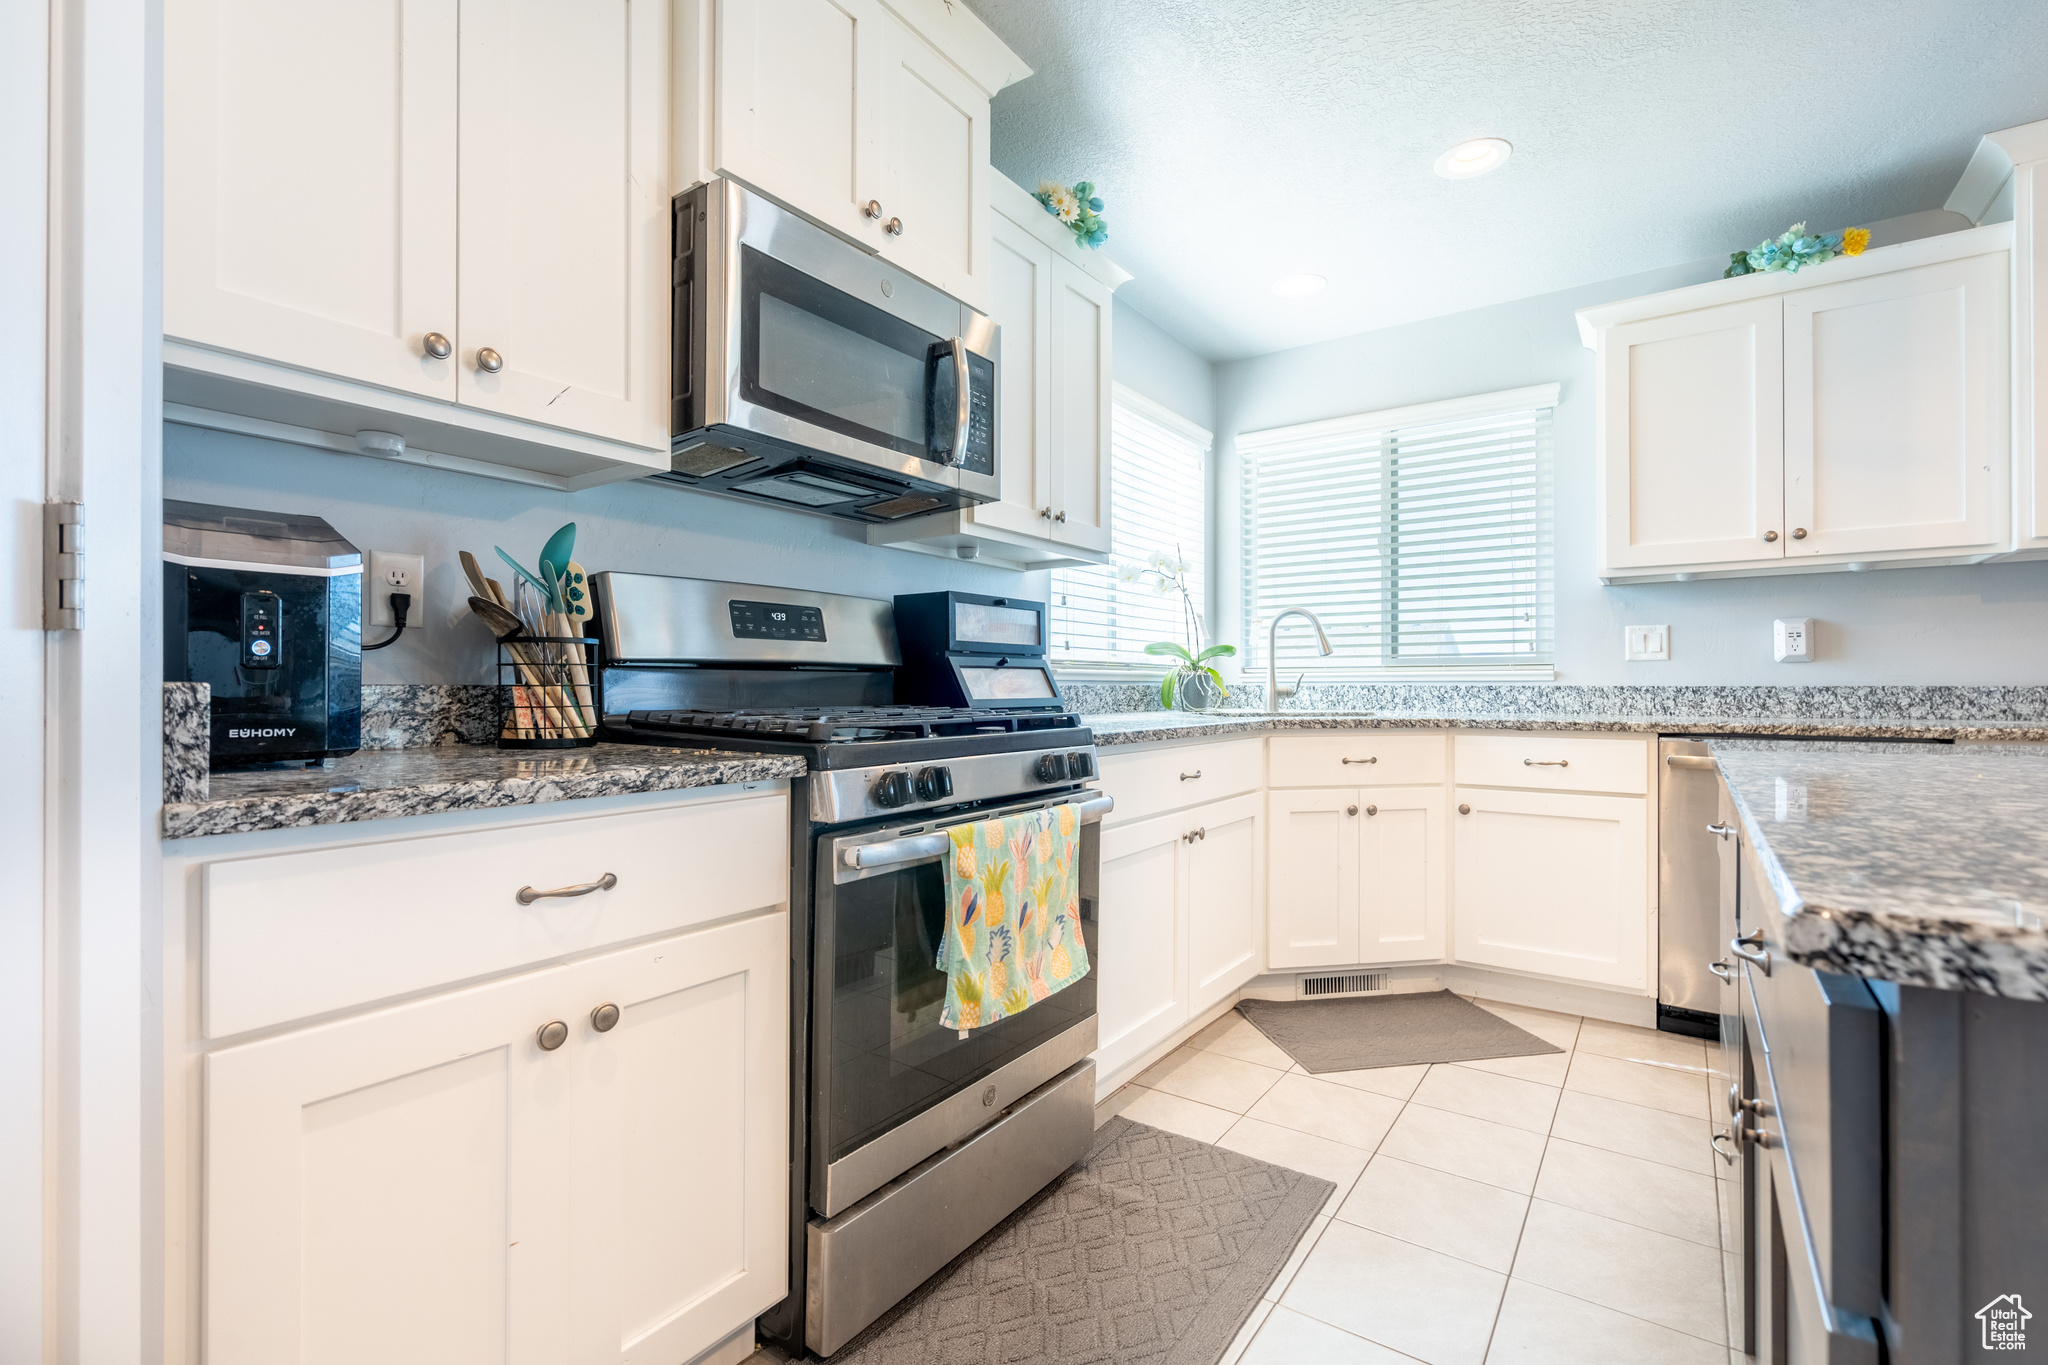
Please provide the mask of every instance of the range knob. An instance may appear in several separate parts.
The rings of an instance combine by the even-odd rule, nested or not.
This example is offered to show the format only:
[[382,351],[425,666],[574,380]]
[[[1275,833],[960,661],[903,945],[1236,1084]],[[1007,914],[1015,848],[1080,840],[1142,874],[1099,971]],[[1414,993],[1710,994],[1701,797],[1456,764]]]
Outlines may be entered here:
[[1084,779],[1095,775],[1095,767],[1092,755],[1086,752],[1072,752],[1065,757],[1068,776],[1074,779]]
[[872,797],[876,804],[886,809],[901,806],[911,800],[913,794],[910,774],[902,769],[882,774],[875,782],[871,790]]
[[1068,768],[1067,755],[1055,752],[1042,754],[1033,769],[1037,780],[1047,783],[1065,781],[1068,776]]
[[919,800],[929,802],[941,800],[953,794],[953,783],[949,768],[941,766],[922,768],[915,780],[915,792]]

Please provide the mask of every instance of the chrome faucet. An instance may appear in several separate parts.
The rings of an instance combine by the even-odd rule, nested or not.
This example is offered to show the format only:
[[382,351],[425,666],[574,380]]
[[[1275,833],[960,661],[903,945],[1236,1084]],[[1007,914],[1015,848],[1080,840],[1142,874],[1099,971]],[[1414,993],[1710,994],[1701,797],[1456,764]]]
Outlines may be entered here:
[[1296,695],[1297,687],[1290,687],[1283,693],[1278,686],[1276,650],[1277,629],[1282,620],[1295,614],[1305,618],[1314,626],[1321,656],[1330,656],[1334,651],[1319,620],[1310,610],[1298,607],[1282,608],[1272,619],[1269,625],[1267,707],[1268,714],[1278,714],[1280,697]]

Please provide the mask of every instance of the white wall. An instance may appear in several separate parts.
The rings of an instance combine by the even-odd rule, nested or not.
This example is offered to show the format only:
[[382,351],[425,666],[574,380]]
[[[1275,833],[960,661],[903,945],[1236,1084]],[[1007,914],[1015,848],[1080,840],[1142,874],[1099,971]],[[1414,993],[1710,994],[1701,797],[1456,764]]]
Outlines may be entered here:
[[[608,569],[722,579],[877,597],[947,588],[1045,598],[1049,574],[1021,574],[865,544],[861,525],[636,480],[572,494],[168,424],[164,428],[164,496],[171,498],[319,515],[360,548],[425,554],[425,603],[416,593],[411,627],[394,647],[365,655],[364,679],[369,682],[492,682],[491,636],[467,610],[468,587],[455,552],[468,549],[502,585],[513,576],[492,551],[497,544],[531,568],[545,539],[567,520],[577,522],[577,560],[593,573]],[[373,640],[389,632],[377,626],[365,630]]]
[[[1218,469],[1212,500],[1219,564],[1235,562],[1238,476],[1233,434],[1329,417],[1554,381],[1563,386],[1554,421],[1558,681],[1589,684],[2018,684],[2048,678],[2048,562],[1604,587],[1595,578],[1593,354],[1581,346],[1572,313],[1582,307],[1718,278],[1724,257],[1217,366]],[[1813,616],[1819,657],[1805,666],[1777,664],[1771,658],[1771,621],[1777,617]],[[1671,625],[1673,658],[1667,662],[1623,662],[1623,626],[1634,623]],[[1937,211],[1874,225],[1877,246],[1967,226],[1960,216]],[[1218,581],[1213,613],[1221,638],[1242,640],[1242,621],[1234,584]]]
[[1119,382],[1205,428],[1215,429],[1215,366],[1188,348],[1119,297],[1113,307],[1114,378]]

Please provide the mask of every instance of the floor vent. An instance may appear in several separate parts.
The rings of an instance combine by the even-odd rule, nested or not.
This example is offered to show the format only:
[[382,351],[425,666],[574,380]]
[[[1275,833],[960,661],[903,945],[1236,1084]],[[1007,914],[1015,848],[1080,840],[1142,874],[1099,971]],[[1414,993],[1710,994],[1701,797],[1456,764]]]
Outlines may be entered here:
[[1298,978],[1298,998],[1356,994],[1386,990],[1390,974],[1383,972],[1325,976],[1313,976]]

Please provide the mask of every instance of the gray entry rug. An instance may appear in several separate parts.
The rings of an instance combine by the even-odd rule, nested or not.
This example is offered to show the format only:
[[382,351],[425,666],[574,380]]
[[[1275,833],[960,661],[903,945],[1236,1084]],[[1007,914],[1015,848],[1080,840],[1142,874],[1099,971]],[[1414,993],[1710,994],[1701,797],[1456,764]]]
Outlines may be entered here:
[[1104,1124],[1087,1156],[831,1358],[832,1365],[1216,1365],[1335,1187],[1324,1180],[1121,1118]]
[[1244,1017],[1311,1074],[1408,1065],[1554,1053],[1564,1050],[1447,991],[1307,1001],[1242,1000],[1236,1008]]

